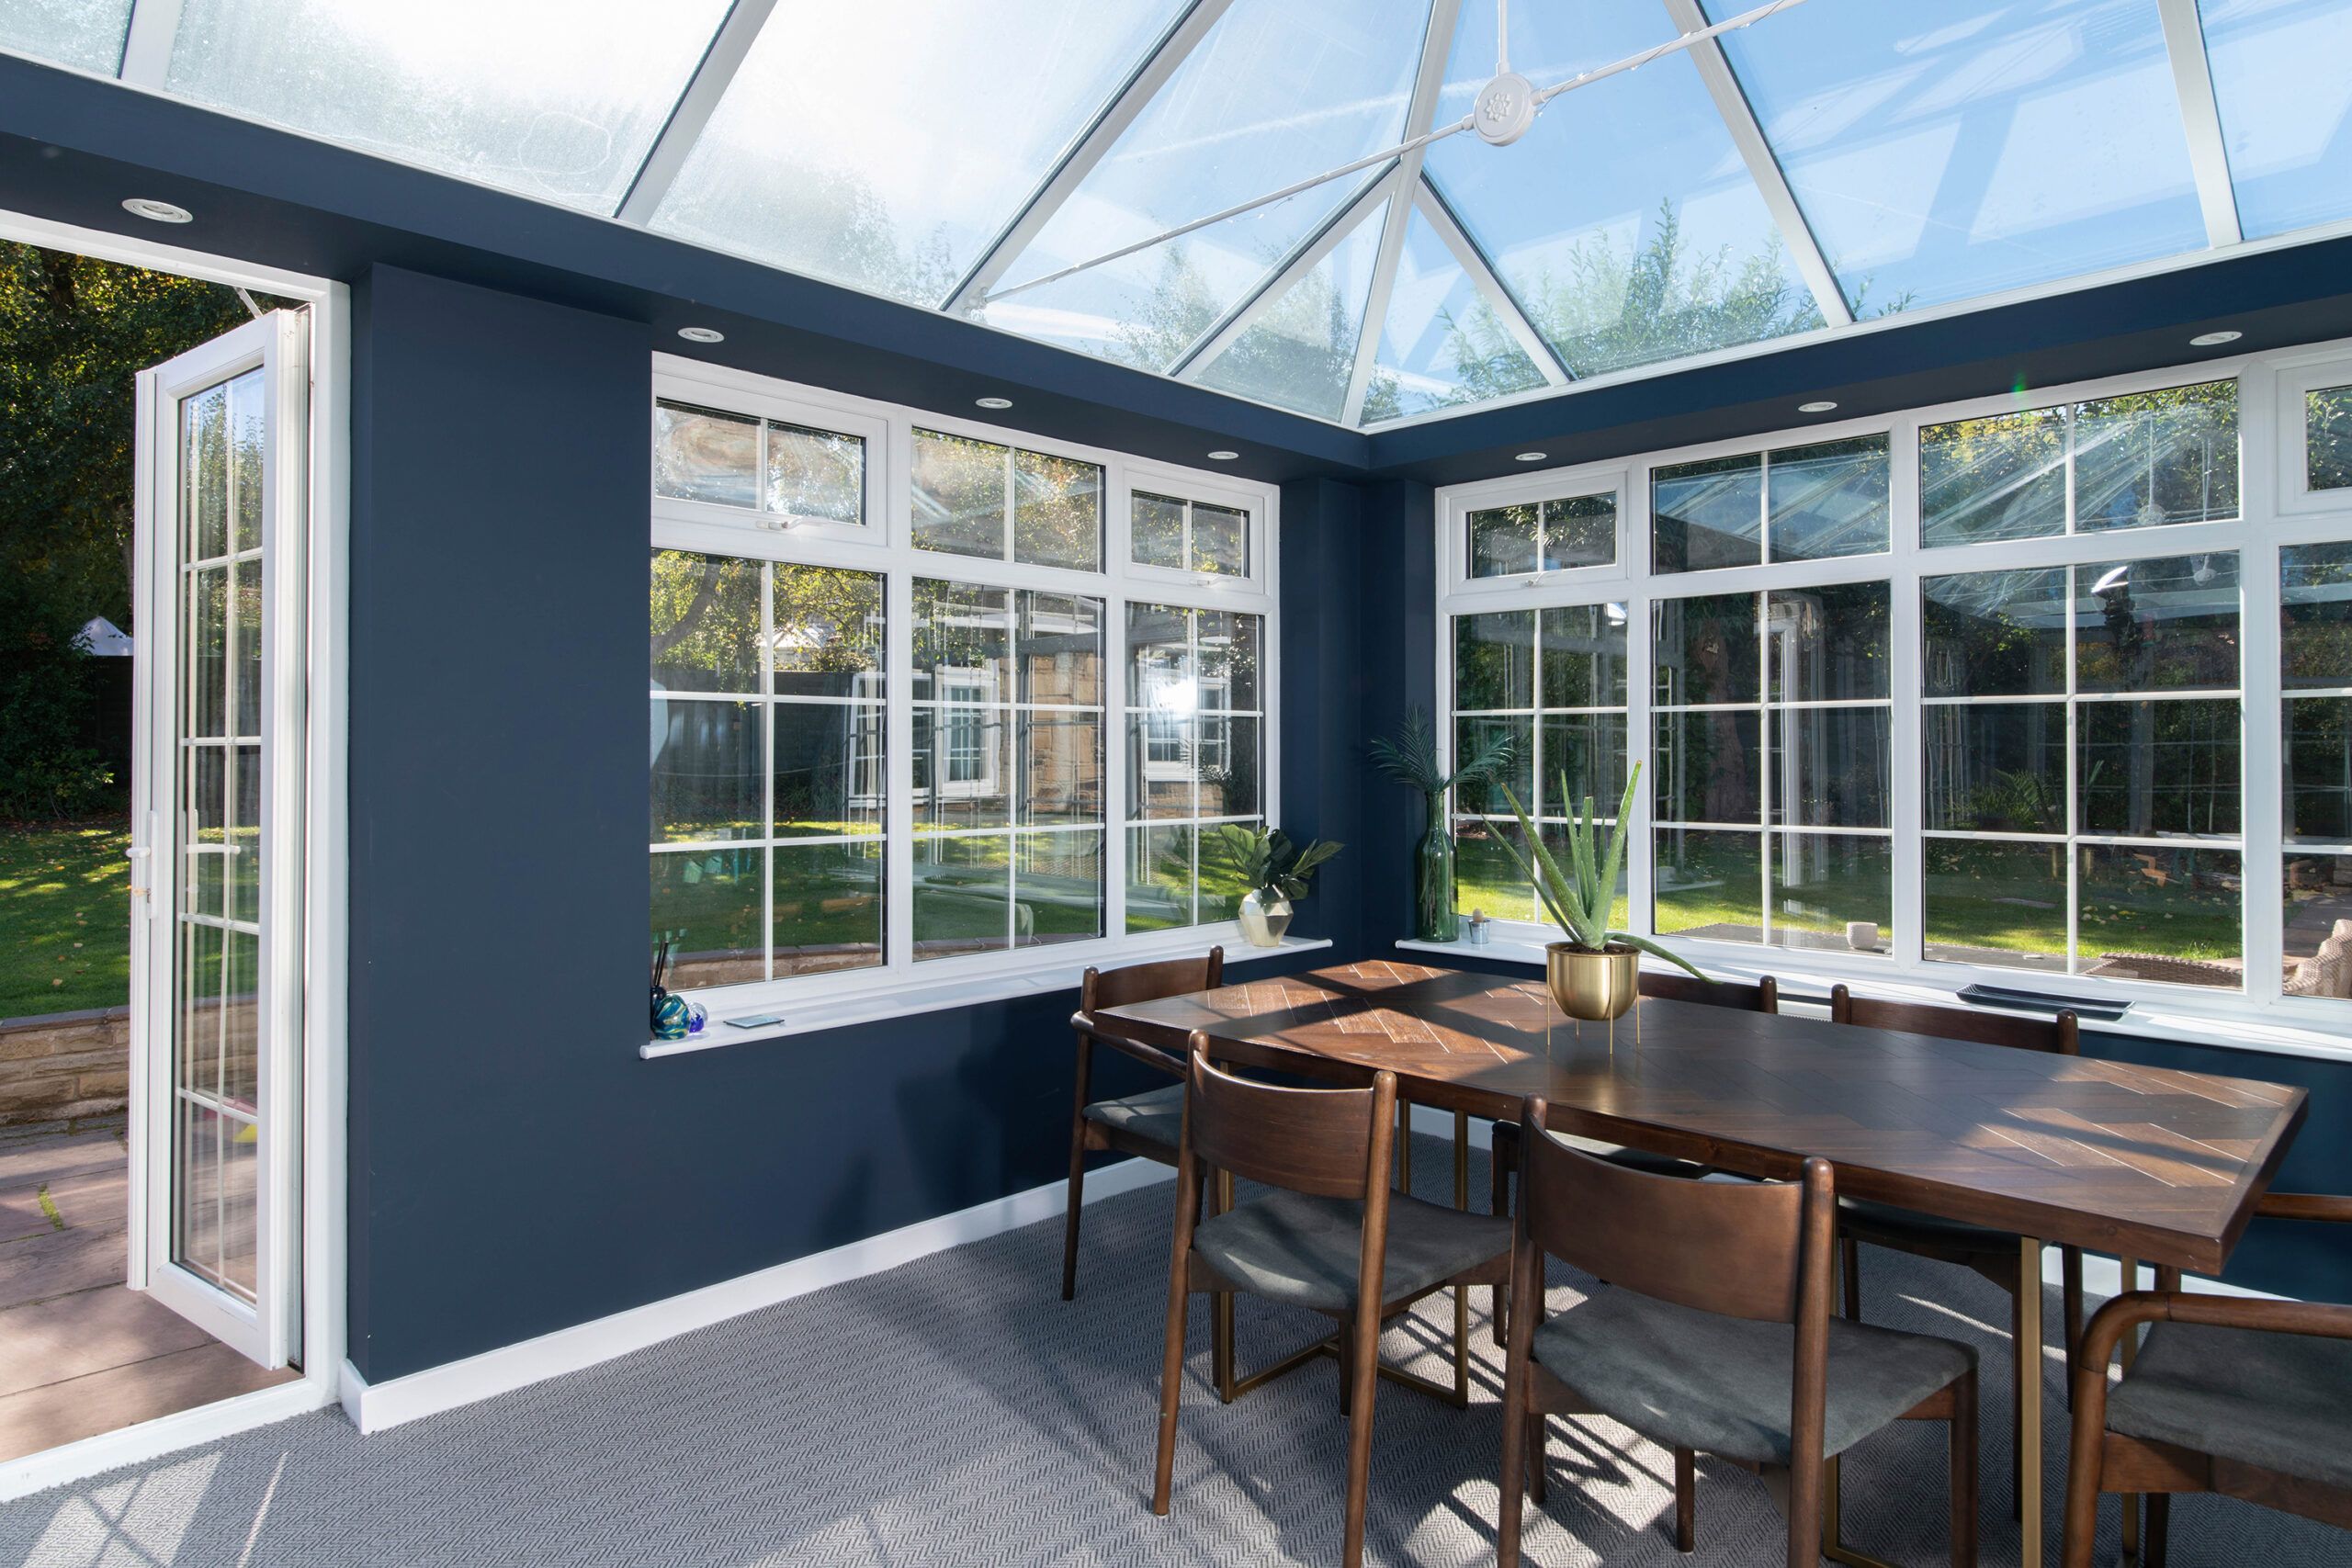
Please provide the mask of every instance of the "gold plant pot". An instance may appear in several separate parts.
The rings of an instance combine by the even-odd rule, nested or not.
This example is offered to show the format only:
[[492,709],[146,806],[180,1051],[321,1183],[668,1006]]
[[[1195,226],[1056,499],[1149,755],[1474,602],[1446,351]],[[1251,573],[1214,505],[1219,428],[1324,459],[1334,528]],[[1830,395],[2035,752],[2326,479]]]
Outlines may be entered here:
[[1627,946],[1597,951],[1563,942],[1546,945],[1546,977],[1551,995],[1565,1014],[1575,1019],[1595,1021],[1613,1021],[1632,1009],[1637,995],[1638,951]]

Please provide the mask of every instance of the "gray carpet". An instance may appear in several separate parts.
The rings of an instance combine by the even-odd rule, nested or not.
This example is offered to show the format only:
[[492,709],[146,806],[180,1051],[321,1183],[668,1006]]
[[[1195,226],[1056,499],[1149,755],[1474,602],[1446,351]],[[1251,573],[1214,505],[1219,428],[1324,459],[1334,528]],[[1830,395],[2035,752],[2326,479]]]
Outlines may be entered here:
[[[1057,1301],[1058,1220],[788,1303],[597,1368],[364,1439],[335,1412],[314,1414],[98,1480],[0,1506],[0,1565],[528,1564],[1332,1563],[1339,1554],[1344,1431],[1328,1360],[1224,1407],[1207,1388],[1206,1314],[1195,1313],[1172,1517],[1148,1513],[1172,1188],[1161,1185],[1093,1206],[1088,1213],[1078,1301]],[[1670,1542],[1670,1457],[1610,1424],[1554,1422],[1549,1508],[1529,1520],[1528,1561],[1538,1563],[1761,1565],[1781,1562],[1782,1528],[1759,1482],[1735,1469],[1701,1461],[1699,1553],[1682,1559]],[[1386,1384],[1378,1396],[1369,1556],[1384,1563],[1470,1564],[1493,1558],[1499,1375],[1477,1295],[1477,1403],[1464,1412]],[[1908,1565],[1948,1562],[1940,1428],[1915,1423],[1868,1440],[1846,1461],[1849,1542]],[[1871,1250],[1864,1265],[1873,1321],[1975,1339],[1989,1369],[2006,1366],[2006,1299],[1970,1273]],[[2352,1562],[2352,1537],[2230,1501],[2191,1498],[2175,1505],[2173,1562],[2290,1568]],[[2015,1563],[2017,1533],[2008,1517],[2007,1378],[1984,1379],[1984,1562]],[[1321,1319],[1243,1305],[1245,1367],[1313,1337]],[[1388,1335],[1387,1355],[1442,1376],[1443,1302]],[[2064,1410],[2055,1359],[2050,1360],[2048,1474],[2064,1477]],[[1445,1150],[1423,1141],[1420,1191],[1433,1194],[1451,1178]],[[2102,1522],[2100,1562],[2115,1561],[2113,1505]],[[1555,1306],[1577,1300],[1575,1282],[1555,1281]],[[2061,1498],[2048,1496],[2052,1562]]]

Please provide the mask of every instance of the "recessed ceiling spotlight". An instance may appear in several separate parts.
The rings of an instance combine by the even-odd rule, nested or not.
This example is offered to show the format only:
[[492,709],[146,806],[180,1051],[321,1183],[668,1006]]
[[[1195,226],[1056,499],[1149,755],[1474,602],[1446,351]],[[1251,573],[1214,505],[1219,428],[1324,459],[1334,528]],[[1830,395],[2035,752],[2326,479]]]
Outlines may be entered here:
[[126,211],[147,220],[164,223],[182,224],[191,222],[194,216],[188,209],[169,202],[152,198],[134,197],[124,200],[121,205]]
[[1524,463],[1531,463],[1545,460],[1548,456],[1545,452],[1535,450],[1518,452],[1515,460]]
[[1798,403],[1797,413],[1833,413],[1837,412],[1838,405],[1825,397],[1809,403]]
[[677,335],[684,340],[698,344],[717,344],[724,341],[724,333],[715,329],[700,326],[690,326],[678,329]]
[[1004,410],[1013,406],[1012,400],[999,396],[989,396],[976,399],[976,406],[987,410]]
[[1218,449],[1208,452],[1206,456],[1209,460],[1224,462],[1237,460],[1239,455],[1237,451],[1226,449]]
[[2208,333],[2192,337],[2189,341],[2191,346],[2205,347],[2219,346],[2238,341],[2244,336],[2242,332],[2226,330]]

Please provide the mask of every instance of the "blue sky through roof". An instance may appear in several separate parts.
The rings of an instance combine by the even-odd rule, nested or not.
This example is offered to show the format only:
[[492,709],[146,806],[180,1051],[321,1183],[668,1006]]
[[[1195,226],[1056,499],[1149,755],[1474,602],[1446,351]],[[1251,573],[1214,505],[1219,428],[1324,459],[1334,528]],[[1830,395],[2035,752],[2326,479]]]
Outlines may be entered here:
[[2261,238],[2352,217],[2352,0],[2202,0],[2201,12],[2215,92],[2242,226],[2247,238]]

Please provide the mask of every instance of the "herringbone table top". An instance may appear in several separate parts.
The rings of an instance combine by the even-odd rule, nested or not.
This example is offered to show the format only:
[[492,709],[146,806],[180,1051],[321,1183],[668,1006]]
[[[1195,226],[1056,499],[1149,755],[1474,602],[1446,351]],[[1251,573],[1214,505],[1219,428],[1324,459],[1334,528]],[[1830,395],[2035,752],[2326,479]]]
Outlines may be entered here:
[[2221,1269],[2306,1111],[2301,1088],[1645,998],[1614,1026],[1566,1020],[1542,983],[1372,961],[1109,1010],[1104,1019],[1154,1045],[1182,1053],[1193,1030],[1206,1033],[1219,1060],[1326,1075],[1392,1070],[1414,1102],[1511,1119],[1528,1095],[1545,1097],[1553,1127],[1761,1177],[1787,1177],[1815,1154],[1834,1163],[1838,1191],[1946,1218],[2211,1274]]

